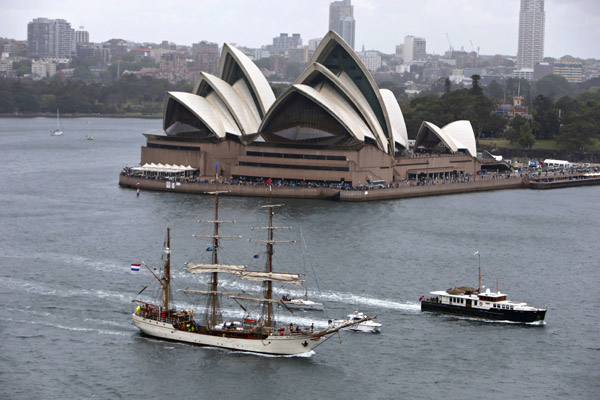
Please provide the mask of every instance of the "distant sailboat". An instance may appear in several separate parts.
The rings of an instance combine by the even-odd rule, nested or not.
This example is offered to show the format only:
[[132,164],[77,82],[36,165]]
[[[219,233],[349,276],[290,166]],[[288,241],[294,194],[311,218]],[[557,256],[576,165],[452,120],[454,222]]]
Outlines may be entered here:
[[[286,293],[282,298],[282,302],[290,309],[310,310],[323,311],[324,307],[323,304],[322,295],[316,275],[311,261],[311,266],[312,272],[319,294],[321,298],[321,302],[316,302],[308,299],[308,291],[305,285],[305,290],[304,297],[299,298],[297,297],[292,297]],[[305,271],[306,269],[306,260],[308,257],[308,251],[301,227],[300,232],[302,239],[304,247],[303,258]]]
[[57,129],[52,130],[50,133],[50,135],[54,136],[58,136],[63,135],[63,131],[60,124],[59,110],[57,108]]

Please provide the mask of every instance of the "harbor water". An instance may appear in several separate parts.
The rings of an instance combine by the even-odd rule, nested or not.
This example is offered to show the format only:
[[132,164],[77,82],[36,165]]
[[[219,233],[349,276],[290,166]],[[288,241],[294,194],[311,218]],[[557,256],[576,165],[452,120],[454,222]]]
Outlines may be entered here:
[[[151,296],[153,278],[148,270],[130,271],[130,264],[144,261],[151,266],[159,266],[166,229],[170,226],[174,288],[198,287],[200,280],[183,273],[184,262],[207,259],[207,241],[192,235],[210,232],[210,226],[198,224],[198,219],[213,219],[214,197],[208,196],[131,190],[118,187],[120,169],[138,164],[145,131],[161,127],[161,120],[94,118],[62,119],[64,136],[50,137],[53,118],[0,118],[0,151],[3,169],[0,178],[0,333],[0,399],[160,399],[164,398],[331,399],[467,399],[600,399],[600,325],[598,321],[600,273],[598,251],[600,186],[538,191],[523,189],[363,203],[278,199],[285,206],[276,210],[275,225],[292,227],[282,235],[298,243],[276,247],[275,266],[279,271],[306,273],[309,297],[320,299],[311,268],[315,269],[326,311],[278,313],[280,322],[326,327],[329,319],[340,319],[358,309],[383,324],[381,334],[351,333],[337,334],[303,357],[271,357],[167,342],[142,336],[131,323],[132,299],[148,284],[143,296]],[[506,292],[510,298],[548,309],[545,324],[520,324],[484,321],[420,313],[419,296],[458,285],[477,286],[478,250],[485,286]],[[265,252],[248,240],[258,235],[250,228],[266,224],[266,212],[257,207],[268,199],[221,196],[219,218],[237,221],[223,228],[223,233],[243,235],[241,240],[224,244],[230,262],[261,267]],[[175,290],[174,301],[178,309],[203,309],[204,302]],[[303,289],[292,287],[274,292],[302,295]],[[223,285],[238,289],[249,289],[225,278]],[[239,307],[226,312],[225,316],[241,316]],[[308,250],[303,254],[302,236]]]

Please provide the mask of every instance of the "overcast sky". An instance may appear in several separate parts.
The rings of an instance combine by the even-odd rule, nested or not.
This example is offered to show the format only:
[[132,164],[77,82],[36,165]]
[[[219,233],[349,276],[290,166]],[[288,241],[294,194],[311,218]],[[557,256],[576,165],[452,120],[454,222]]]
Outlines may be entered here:
[[[301,34],[304,45],[309,39],[321,37],[327,32],[330,0],[119,0],[31,0],[0,0],[1,10],[0,37],[27,40],[27,23],[38,17],[66,19],[75,30],[82,25],[90,34],[90,41],[97,42],[118,38],[139,42],[160,42],[164,40],[187,45],[204,40],[220,43],[226,42],[251,47],[272,44],[272,38],[283,32]],[[516,55],[520,0],[352,0],[356,25],[356,48],[374,49],[387,53],[395,53],[395,45],[402,43],[406,34],[426,38],[428,53],[443,54],[449,47],[447,33],[454,48],[468,50],[480,48],[480,54],[495,54]],[[556,57],[567,55],[583,58],[600,58],[600,0],[546,0],[545,56]]]

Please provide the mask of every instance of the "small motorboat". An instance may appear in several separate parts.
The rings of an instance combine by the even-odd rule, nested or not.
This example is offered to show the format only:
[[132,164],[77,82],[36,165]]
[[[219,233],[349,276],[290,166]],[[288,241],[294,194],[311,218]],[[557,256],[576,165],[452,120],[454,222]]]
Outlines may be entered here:
[[282,301],[288,309],[308,310],[323,311],[324,308],[323,303],[316,302],[305,298],[293,298],[288,295],[282,296]]
[[[345,330],[349,330],[357,332],[380,333],[382,324],[375,322],[372,320],[368,320],[342,329]],[[356,311],[352,314],[347,314],[348,319],[336,320],[333,321],[333,326],[339,326],[350,322],[357,321],[361,320],[369,317],[362,312]]]

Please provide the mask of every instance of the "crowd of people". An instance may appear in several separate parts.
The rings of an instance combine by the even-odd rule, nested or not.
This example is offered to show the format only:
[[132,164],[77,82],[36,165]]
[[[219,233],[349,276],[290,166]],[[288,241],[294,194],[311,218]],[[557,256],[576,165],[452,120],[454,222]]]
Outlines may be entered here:
[[[427,186],[445,184],[452,184],[494,180],[501,179],[522,178],[527,175],[523,173],[518,174],[507,172],[498,172],[484,173],[476,175],[466,174],[458,176],[449,176],[429,177],[424,174],[418,175],[414,178],[391,182],[386,184],[380,183],[364,182],[366,183],[359,182],[355,185],[349,182],[335,182],[279,179],[270,179],[270,186],[274,188],[325,188],[341,190],[374,190],[421,186]],[[247,186],[267,186],[268,179],[260,178],[249,178],[219,177],[218,179],[198,176],[164,175],[148,175],[134,172],[129,168],[124,168],[121,174],[125,176],[141,179],[160,180],[178,182],[222,184],[232,186],[238,185]]]

